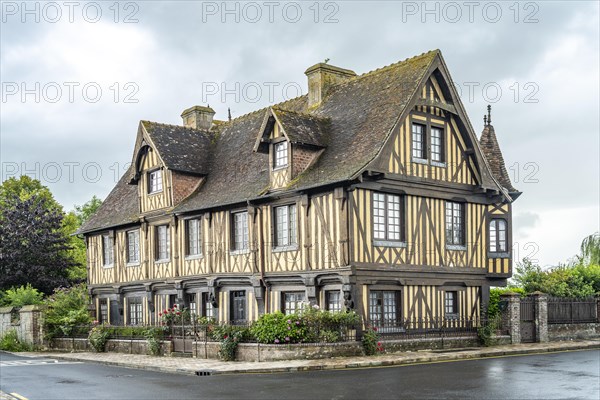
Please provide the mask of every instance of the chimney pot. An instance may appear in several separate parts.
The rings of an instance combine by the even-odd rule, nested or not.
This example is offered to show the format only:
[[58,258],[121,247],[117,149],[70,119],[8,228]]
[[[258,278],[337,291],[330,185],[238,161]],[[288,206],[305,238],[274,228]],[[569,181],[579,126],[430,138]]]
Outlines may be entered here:
[[208,107],[200,106],[196,105],[183,111],[181,115],[185,127],[208,131],[212,127],[213,119],[215,112],[212,108]]
[[325,63],[318,63],[309,68],[305,72],[305,74],[308,78],[308,103],[309,107],[316,106],[327,96],[331,88],[331,87],[356,75],[354,71],[338,67]]

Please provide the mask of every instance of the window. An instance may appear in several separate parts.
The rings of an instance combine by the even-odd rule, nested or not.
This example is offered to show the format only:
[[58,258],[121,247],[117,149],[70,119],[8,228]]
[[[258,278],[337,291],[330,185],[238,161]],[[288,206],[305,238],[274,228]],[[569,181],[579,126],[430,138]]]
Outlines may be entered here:
[[186,255],[191,256],[197,256],[202,254],[201,245],[201,225],[199,219],[191,219],[186,221],[186,242],[187,250]]
[[330,311],[331,312],[340,312],[342,311],[341,300],[341,295],[340,291],[326,291],[326,310]]
[[132,297],[128,299],[128,321],[129,325],[139,325],[143,323],[142,318],[142,304],[141,297]]
[[374,228],[374,239],[376,240],[403,241],[403,230],[401,224],[401,197],[397,195],[384,194],[380,193],[374,193],[373,198]]
[[453,316],[457,316],[458,312],[458,300],[457,291],[446,291],[445,294],[445,311],[446,317]]
[[192,294],[187,294],[187,299],[188,308],[190,312],[191,315],[198,315],[197,312],[196,294]]
[[139,230],[132,231],[127,231],[127,263],[133,264],[137,264],[140,262],[139,253]]
[[489,232],[489,248],[490,252],[507,252],[507,237],[506,220],[502,219],[493,219],[490,221]]
[[463,204],[454,202],[446,202],[446,244],[463,246],[465,245],[464,234],[464,211]]
[[102,242],[103,262],[103,266],[107,267],[113,265],[113,250],[114,252],[113,244],[113,240],[111,236],[107,234],[102,236]]
[[234,226],[233,233],[233,250],[244,250],[248,249],[249,236],[248,235],[248,212],[239,212],[233,214],[233,222]]
[[156,255],[155,260],[168,260],[170,257],[170,236],[169,229],[168,225],[161,225],[156,227]]
[[108,312],[108,299],[100,299],[99,304],[100,309],[99,310],[99,318],[98,322],[101,324],[107,324],[109,323]]
[[282,141],[274,145],[274,168],[279,168],[286,167],[288,163],[288,145],[287,141]]
[[399,291],[369,291],[369,320],[372,325],[378,327],[392,327],[397,325],[400,321],[400,304]]
[[431,127],[431,159],[432,161],[441,163],[444,162],[443,139],[443,129],[436,127]]
[[425,134],[426,130],[424,125],[413,123],[412,126],[412,157],[414,158],[423,159],[427,159],[426,151]]
[[204,292],[206,293],[202,293],[202,316],[212,318],[214,317],[214,313],[213,311],[214,309],[209,293]]
[[297,244],[297,221],[296,205],[276,207],[275,209],[275,246],[277,247],[288,246]]
[[231,295],[231,322],[246,322],[246,291],[232,291],[230,297]]
[[283,307],[282,312],[287,315],[293,314],[296,312],[301,310],[301,304],[304,300],[304,292],[283,292],[283,302],[282,300]]
[[150,172],[149,177],[148,185],[149,193],[156,193],[162,191],[163,187],[162,178],[162,171],[160,170],[155,170],[157,171]]

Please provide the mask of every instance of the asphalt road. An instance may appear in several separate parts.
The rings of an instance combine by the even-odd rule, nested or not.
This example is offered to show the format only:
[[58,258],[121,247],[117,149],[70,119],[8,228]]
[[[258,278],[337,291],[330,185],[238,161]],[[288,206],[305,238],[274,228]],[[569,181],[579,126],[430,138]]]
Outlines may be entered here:
[[218,375],[202,377],[168,374],[87,363],[77,363],[39,358],[27,358],[0,352],[0,390],[30,399],[222,399],[380,399],[395,398],[438,399],[444,398],[465,399],[600,399],[600,351],[593,350],[438,363],[397,367],[269,374]]

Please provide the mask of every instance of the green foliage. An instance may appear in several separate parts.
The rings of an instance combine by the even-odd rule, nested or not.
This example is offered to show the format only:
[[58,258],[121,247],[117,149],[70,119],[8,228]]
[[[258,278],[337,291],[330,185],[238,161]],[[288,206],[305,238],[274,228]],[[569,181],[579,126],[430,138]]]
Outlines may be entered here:
[[29,283],[25,286],[22,286],[15,288],[8,289],[0,298],[0,305],[4,306],[21,307],[27,305],[37,305],[43,303],[43,293],[32,287]]
[[81,235],[75,235],[75,232],[81,227],[74,212],[69,212],[63,217],[62,229],[64,233],[68,238],[69,249],[67,251],[68,256],[72,259],[73,265],[69,268],[68,273],[69,279],[76,282],[80,282],[85,280],[87,276],[87,270],[86,265],[87,261],[85,241]]
[[579,264],[584,265],[600,265],[600,234],[597,232],[587,237],[583,240],[580,248],[581,254],[579,257]]
[[278,312],[262,315],[251,327],[250,331],[259,343],[281,344],[319,342],[338,342],[343,340],[348,329],[354,329],[360,321],[360,317],[355,312],[337,313],[322,310],[314,306],[306,306],[296,313],[288,316]]
[[50,190],[39,181],[23,174],[20,178],[12,177],[4,181],[0,186],[0,212],[13,206],[20,201],[25,201],[34,198],[35,203],[41,203],[43,208],[62,213],[63,209],[61,205],[55,200]]
[[537,265],[533,265],[529,260],[525,260],[517,265],[514,280],[517,286],[523,289],[527,294],[539,291],[555,297],[574,298],[581,298],[588,297],[600,292],[600,267],[597,265],[561,265],[547,270],[543,270]]
[[369,326],[363,333],[361,340],[362,345],[364,353],[369,356],[377,354],[379,352],[384,352],[383,346],[380,340],[380,336],[376,327]]
[[521,296],[525,296],[525,290],[521,288],[517,287],[510,287],[506,288],[490,288],[490,299],[487,312],[487,317],[490,319],[500,314],[500,307],[499,309],[500,297],[502,295],[511,292],[520,294]]
[[104,352],[105,350],[106,343],[110,336],[109,332],[104,326],[98,325],[92,328],[89,333],[88,338],[89,342],[96,352]]
[[191,324],[191,314],[190,310],[186,308],[178,309],[177,305],[174,305],[172,308],[166,309],[159,313],[160,320],[162,325],[183,324]]
[[258,320],[254,322],[250,330],[253,336],[261,343],[273,344],[288,343],[299,343],[305,341],[308,335],[308,330],[304,321],[297,315],[286,315],[280,312],[261,315]]
[[149,327],[151,328],[146,328],[145,333],[145,337],[147,341],[148,345],[148,349],[150,354],[158,357],[161,353],[161,340],[164,334],[164,329],[160,327]]
[[79,226],[83,225],[99,208],[103,202],[98,197],[94,195],[89,201],[80,206],[75,204],[75,209],[74,214],[77,220]]
[[46,301],[47,308],[45,321],[48,337],[51,338],[61,334],[66,336],[71,335],[77,326],[88,325],[92,320],[88,312],[88,304],[90,304],[90,299],[87,291],[87,287],[83,284],[79,284],[69,288],[60,288],[55,290],[53,295],[49,297]]
[[26,343],[21,342],[18,338],[17,331],[13,329],[6,332],[4,336],[0,337],[0,350],[13,352],[32,351],[34,347]]
[[223,361],[235,361],[236,352],[239,342],[243,340],[244,332],[242,331],[233,331],[230,333],[226,333],[221,336],[220,341],[220,348],[218,352],[219,358]]
[[496,340],[494,336],[500,327],[501,323],[501,315],[496,315],[488,320],[487,324],[481,327],[479,327],[477,331],[480,344],[486,347],[492,346],[496,344]]

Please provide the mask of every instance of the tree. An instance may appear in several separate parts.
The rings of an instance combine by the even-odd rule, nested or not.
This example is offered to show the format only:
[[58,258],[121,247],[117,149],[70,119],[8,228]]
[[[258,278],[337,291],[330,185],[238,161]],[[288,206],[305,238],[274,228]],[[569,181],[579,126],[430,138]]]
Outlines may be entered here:
[[64,233],[62,224],[63,220],[62,211],[50,206],[47,198],[42,193],[34,193],[24,199],[13,193],[3,197],[4,204],[0,210],[0,288],[5,290],[11,287],[20,286],[29,283],[35,288],[47,294],[52,293],[53,289],[68,284],[68,269],[72,267],[74,263],[69,251],[68,238]]
[[84,239],[81,235],[76,235],[75,232],[95,213],[102,203],[100,199],[94,195],[92,199],[80,206],[75,204],[75,210],[66,214],[63,221],[63,226],[65,234],[69,236],[69,243],[71,248],[70,252],[73,258],[75,265],[69,272],[70,279],[77,281],[85,281],[87,274],[87,270],[86,265],[87,261],[86,254],[86,247]]
[[23,175],[18,178],[12,177],[4,181],[0,187],[0,212],[14,205],[14,202],[18,200],[26,200],[33,197],[38,201],[43,203],[44,207],[50,209],[62,212],[63,208],[54,198],[50,190],[37,179],[33,179],[26,175]]
[[101,199],[94,195],[92,199],[80,206],[75,204],[75,209],[74,214],[77,219],[79,226],[82,226],[98,209],[102,203]]
[[600,236],[599,232],[594,234],[590,235],[583,240],[581,246],[581,254],[578,258],[581,265],[600,265]]

